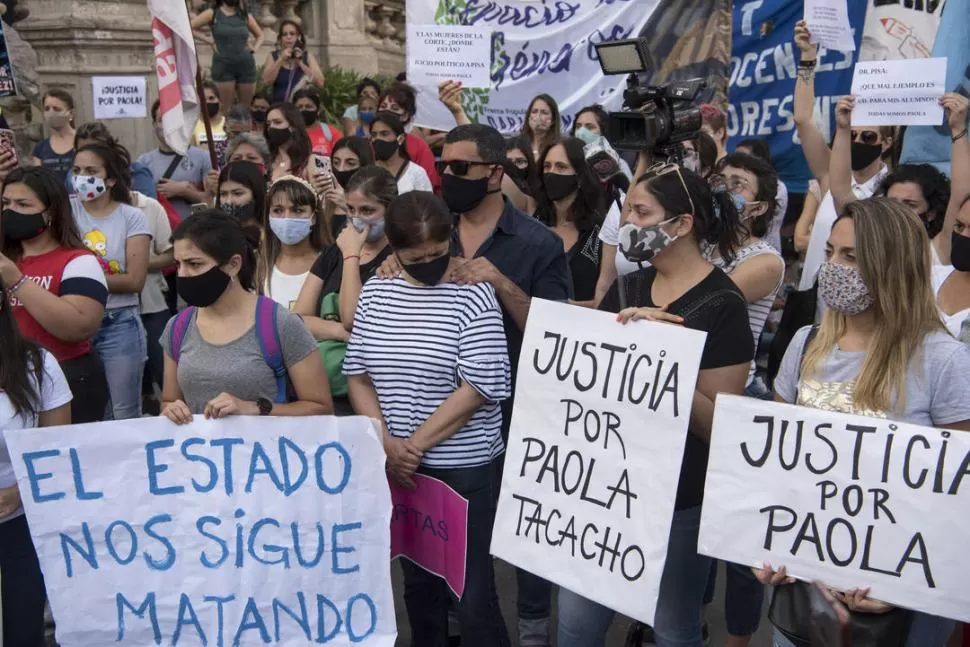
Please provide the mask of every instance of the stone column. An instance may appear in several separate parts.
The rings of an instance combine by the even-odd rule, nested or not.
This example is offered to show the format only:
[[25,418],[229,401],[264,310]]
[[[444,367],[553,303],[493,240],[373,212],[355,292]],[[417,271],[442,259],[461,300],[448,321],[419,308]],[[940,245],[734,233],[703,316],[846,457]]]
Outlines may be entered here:
[[[17,25],[20,35],[33,46],[38,55],[38,73],[44,87],[60,87],[70,92],[75,98],[78,124],[93,120],[91,78],[97,76],[142,76],[147,78],[149,107],[157,96],[157,85],[149,14],[145,0],[30,0],[31,16]],[[107,124],[113,134],[135,156],[155,146],[150,118],[110,120]]]
[[365,0],[316,0],[307,4],[306,21],[313,21],[322,42],[322,55],[321,64],[325,67],[339,66],[346,69],[353,69],[364,74],[376,74],[379,69],[379,62],[372,45],[366,35]]

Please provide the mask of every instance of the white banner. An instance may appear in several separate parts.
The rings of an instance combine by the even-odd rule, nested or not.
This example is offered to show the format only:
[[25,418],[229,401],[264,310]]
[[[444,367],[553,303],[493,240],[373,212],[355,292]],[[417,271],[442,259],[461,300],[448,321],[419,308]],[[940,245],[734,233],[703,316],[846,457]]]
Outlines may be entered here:
[[92,77],[92,96],[95,120],[103,120],[125,118],[143,118],[148,116],[146,79],[142,77]]
[[899,606],[970,622],[970,565],[965,556],[970,533],[970,485],[961,482],[970,472],[970,434],[720,394],[716,404],[699,540],[699,552],[739,564],[786,566],[789,574],[804,581],[818,579],[838,590],[871,586],[870,596]]
[[706,334],[676,326],[651,322],[617,323],[613,314],[533,298],[518,368],[515,404],[492,543],[492,554],[635,619],[652,623],[666,554],[691,405]]
[[[633,2],[599,1],[539,3],[534,0],[505,0],[483,3],[448,0],[407,0],[407,23],[414,25],[463,25],[495,32],[492,47],[492,82],[490,90],[465,90],[465,109],[473,121],[488,124],[507,134],[519,132],[524,124],[525,112],[532,98],[545,92],[557,100],[562,114],[564,131],[580,108],[593,104],[602,104],[609,110],[620,110],[627,75],[603,76],[593,45],[601,42],[638,36],[659,4],[658,0],[637,0]],[[417,84],[419,105],[414,124],[448,131],[454,127],[454,117],[437,101],[437,86]]]
[[892,60],[856,63],[851,89],[856,101],[851,118],[852,126],[880,126],[941,125],[944,117],[943,108],[938,102],[946,91],[947,58],[930,58],[932,59]]
[[106,645],[277,645],[293,647],[319,642],[342,646],[359,643],[381,647],[394,647],[396,629],[389,568],[391,499],[385,475],[383,449],[371,421],[360,417],[273,418],[237,417],[213,422],[197,417],[192,424],[178,427],[162,417],[5,433],[47,589],[61,647],[100,647]]
[[884,1],[868,0],[868,4],[859,61],[927,58],[931,56],[944,5],[946,0],[928,0],[924,2],[900,2],[888,3]]

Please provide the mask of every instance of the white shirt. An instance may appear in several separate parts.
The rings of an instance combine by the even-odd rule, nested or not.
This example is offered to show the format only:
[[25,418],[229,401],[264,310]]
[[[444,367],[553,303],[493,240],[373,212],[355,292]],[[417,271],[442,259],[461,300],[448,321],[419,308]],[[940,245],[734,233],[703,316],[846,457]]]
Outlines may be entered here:
[[305,281],[310,271],[297,275],[291,275],[281,272],[278,268],[274,268],[272,272],[268,283],[264,288],[265,294],[284,307],[292,311],[294,308],[300,292]]
[[[139,193],[133,191],[134,205],[145,214],[152,237],[152,255],[157,256],[164,254],[173,248],[171,240],[172,230],[167,214],[163,206],[156,200]],[[140,294],[140,314],[150,314],[167,311],[168,305],[165,296],[168,286],[161,272],[147,273],[144,286]]]
[[[43,365],[43,375],[41,387],[39,391],[39,401],[36,408],[38,412],[48,412],[71,402],[72,395],[66,379],[58,363],[52,354],[42,349]],[[3,432],[8,430],[34,428],[38,422],[37,417],[27,420],[15,413],[7,396],[0,391],[0,490],[16,485],[15,475]],[[19,509],[7,517],[0,518],[0,524],[23,515],[23,508]],[[30,371],[30,381],[36,391],[36,379],[34,371]]]
[[[826,192],[816,214],[798,288],[799,291],[808,290],[814,285],[817,273],[824,260],[825,246],[837,216],[833,198],[830,192]],[[866,182],[861,184],[856,181],[853,174],[852,183],[852,191],[857,199],[865,199],[873,196],[890,170],[884,164],[881,169],[871,178]]]
[[599,238],[603,243],[617,248],[614,263],[618,277],[625,276],[640,269],[639,265],[628,260],[618,248],[621,211],[620,207],[625,199],[625,195],[621,192],[619,198],[619,202],[615,201],[611,204],[600,230]]
[[424,168],[413,162],[408,162],[397,181],[399,195],[416,190],[431,192],[433,191],[433,186]]
[[[961,332],[962,323],[970,316],[970,307],[950,315],[940,310],[941,317],[948,330],[953,336],[958,338]],[[935,265],[932,270],[932,280],[934,295],[938,300],[939,293],[942,286],[946,280],[955,270],[952,265]]]
[[769,230],[764,238],[780,255],[782,252],[782,247],[780,231],[783,225],[789,199],[787,186],[779,180],[776,196],[776,209],[771,220]]

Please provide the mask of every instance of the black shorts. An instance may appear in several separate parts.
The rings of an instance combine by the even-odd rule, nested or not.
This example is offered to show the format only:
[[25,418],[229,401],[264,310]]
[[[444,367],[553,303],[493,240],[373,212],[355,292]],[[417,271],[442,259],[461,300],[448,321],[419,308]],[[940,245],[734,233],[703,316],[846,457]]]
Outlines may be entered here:
[[214,54],[212,62],[211,78],[215,83],[256,84],[257,72],[255,60],[253,53],[248,53],[240,56],[231,57]]

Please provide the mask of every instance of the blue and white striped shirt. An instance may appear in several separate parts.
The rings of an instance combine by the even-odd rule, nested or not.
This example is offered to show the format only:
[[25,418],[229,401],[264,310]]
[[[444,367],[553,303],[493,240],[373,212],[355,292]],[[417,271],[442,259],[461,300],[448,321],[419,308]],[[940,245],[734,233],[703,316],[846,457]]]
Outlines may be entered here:
[[366,283],[361,293],[343,366],[346,376],[367,374],[373,382],[386,424],[394,437],[409,438],[464,381],[474,388],[487,400],[456,434],[425,453],[422,463],[431,468],[463,468],[487,464],[503,452],[501,401],[511,396],[510,366],[501,312],[493,286],[486,284],[464,286],[448,283],[432,286],[414,286],[402,278],[380,280],[375,278]]

